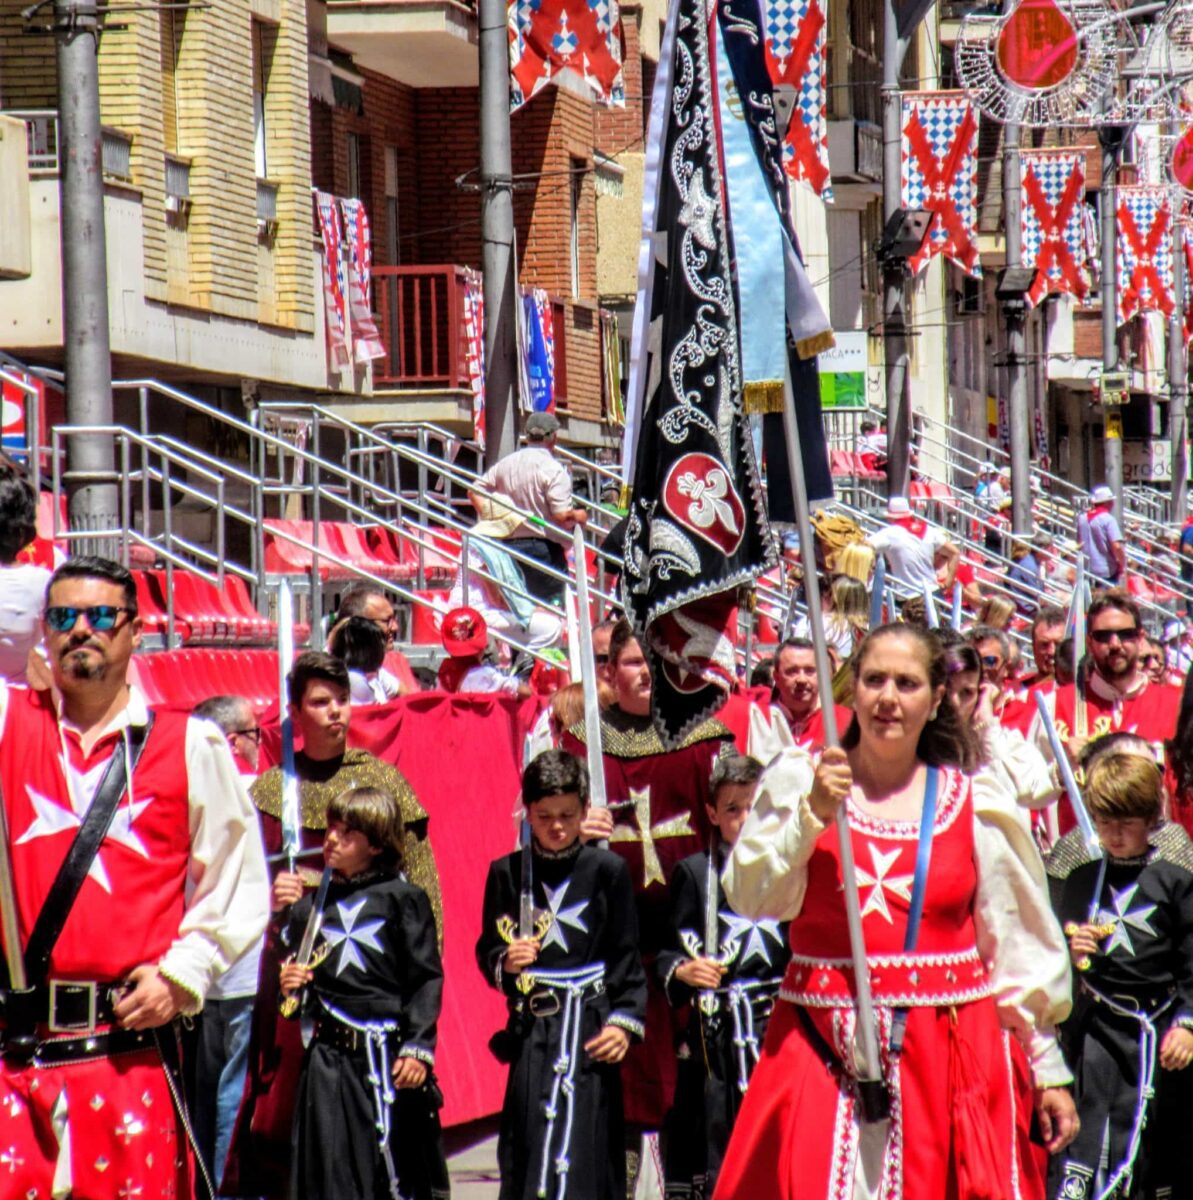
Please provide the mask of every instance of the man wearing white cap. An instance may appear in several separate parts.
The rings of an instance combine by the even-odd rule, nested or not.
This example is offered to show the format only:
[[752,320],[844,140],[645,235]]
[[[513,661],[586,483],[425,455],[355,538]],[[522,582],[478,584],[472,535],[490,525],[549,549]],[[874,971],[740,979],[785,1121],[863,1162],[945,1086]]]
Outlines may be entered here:
[[1091,504],[1088,514],[1078,520],[1078,532],[1086,562],[1087,569],[1096,577],[1116,585],[1122,581],[1126,564],[1122,531],[1113,513],[1114,494],[1108,486],[1102,484],[1095,487],[1091,494]]
[[889,574],[919,591],[926,584],[934,592],[938,585],[935,566],[936,552],[948,544],[944,533],[913,516],[908,500],[904,497],[894,496],[889,499],[886,514],[888,525],[872,534],[867,540],[874,551],[884,554]]

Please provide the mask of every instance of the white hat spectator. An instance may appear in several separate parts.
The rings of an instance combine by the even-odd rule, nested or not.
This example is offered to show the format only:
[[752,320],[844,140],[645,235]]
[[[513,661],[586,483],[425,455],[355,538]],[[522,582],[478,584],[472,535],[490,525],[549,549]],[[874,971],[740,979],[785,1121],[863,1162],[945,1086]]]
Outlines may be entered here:
[[903,517],[911,515],[911,508],[907,498],[900,496],[894,496],[889,498],[886,510],[886,514],[888,518]]

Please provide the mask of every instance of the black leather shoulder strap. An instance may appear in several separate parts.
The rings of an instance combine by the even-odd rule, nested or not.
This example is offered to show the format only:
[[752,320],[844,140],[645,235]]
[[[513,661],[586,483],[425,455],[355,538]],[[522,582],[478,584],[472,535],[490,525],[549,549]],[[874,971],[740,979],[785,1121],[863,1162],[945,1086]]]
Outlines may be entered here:
[[[145,726],[129,725],[126,737],[119,740],[92,802],[50,888],[26,945],[25,956],[28,987],[36,987],[45,983],[51,954],[69,915],[82,884],[98,853],[126,788],[130,772],[134,770],[150,734],[154,719],[151,711]],[[131,766],[126,763],[126,744],[131,757]]]

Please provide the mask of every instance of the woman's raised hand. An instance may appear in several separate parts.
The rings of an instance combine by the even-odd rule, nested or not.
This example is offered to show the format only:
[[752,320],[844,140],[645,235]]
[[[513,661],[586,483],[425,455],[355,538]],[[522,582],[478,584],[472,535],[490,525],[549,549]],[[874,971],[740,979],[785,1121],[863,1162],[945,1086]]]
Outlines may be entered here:
[[838,747],[830,747],[824,751],[816,768],[809,803],[815,816],[826,825],[834,819],[837,809],[849,795],[852,788],[852,775],[846,752]]

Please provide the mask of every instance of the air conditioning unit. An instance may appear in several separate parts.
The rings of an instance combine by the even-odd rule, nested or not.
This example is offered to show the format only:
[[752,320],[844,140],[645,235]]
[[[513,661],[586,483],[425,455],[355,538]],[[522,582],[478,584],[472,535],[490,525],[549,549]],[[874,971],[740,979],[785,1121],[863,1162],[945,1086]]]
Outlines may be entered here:
[[165,200],[165,208],[167,213],[175,214],[181,216],[186,216],[189,212],[191,208],[192,202],[190,198],[171,194],[167,194]]
[[279,224],[277,218],[264,218],[258,217],[257,222],[258,241],[265,243],[272,243],[277,235]]

